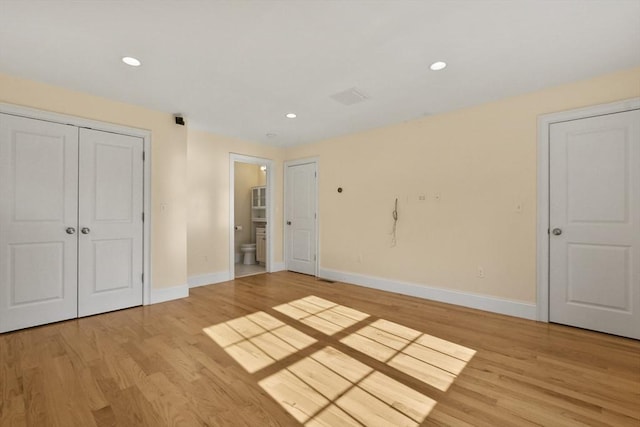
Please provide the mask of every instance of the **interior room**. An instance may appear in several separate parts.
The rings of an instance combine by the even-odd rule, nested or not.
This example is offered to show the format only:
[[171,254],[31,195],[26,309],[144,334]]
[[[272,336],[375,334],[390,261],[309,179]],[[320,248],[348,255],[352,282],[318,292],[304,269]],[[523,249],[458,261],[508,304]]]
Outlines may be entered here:
[[431,1],[141,1],[0,0],[0,426],[555,426],[636,426],[640,424],[640,1],[525,0]]

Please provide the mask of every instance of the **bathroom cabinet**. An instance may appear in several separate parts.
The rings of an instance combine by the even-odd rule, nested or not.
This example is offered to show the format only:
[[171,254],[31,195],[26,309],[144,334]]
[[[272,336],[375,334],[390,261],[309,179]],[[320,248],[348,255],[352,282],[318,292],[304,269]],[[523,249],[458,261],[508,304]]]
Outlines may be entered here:
[[252,208],[266,208],[266,186],[259,186],[257,187],[252,187]]
[[252,228],[255,230],[256,256],[256,261],[261,264],[266,264],[266,250],[267,246],[266,241],[266,224],[267,220],[266,209],[266,186],[251,187],[251,215],[253,226]]
[[252,187],[251,192],[251,205],[252,209],[251,213],[252,221],[257,222],[266,222],[266,186],[259,186],[257,187]]
[[258,227],[256,230],[256,261],[261,264],[266,263],[266,229],[262,227]]

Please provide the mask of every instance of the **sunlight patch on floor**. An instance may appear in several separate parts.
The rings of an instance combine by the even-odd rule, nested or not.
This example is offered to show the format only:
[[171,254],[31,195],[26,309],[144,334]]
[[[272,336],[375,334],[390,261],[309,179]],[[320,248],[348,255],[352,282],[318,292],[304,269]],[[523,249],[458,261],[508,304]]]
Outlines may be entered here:
[[310,296],[274,307],[274,309],[319,331],[328,335],[332,335],[369,317],[369,315],[315,296]]
[[424,420],[436,403],[434,400],[377,371],[349,356],[331,347],[327,347],[263,380],[258,383],[286,410],[300,422],[308,426],[417,426]]
[[[300,423],[310,427],[363,426],[367,427],[398,426],[419,426],[438,402],[332,347],[327,346],[309,356],[302,358],[258,382],[263,389]],[[363,327],[339,340],[339,342],[396,370],[439,390],[446,392],[476,352],[471,349],[384,319],[368,320],[370,315],[315,296],[310,296],[273,307],[274,310],[330,336],[362,322]],[[250,373],[255,373],[314,344],[317,340],[265,312],[257,312],[205,328],[204,332]]]
[[202,329],[202,330],[250,373],[256,372],[316,342],[313,338],[284,323],[264,312],[258,312]]
[[446,391],[476,352],[475,351],[459,345],[383,319],[380,319],[339,341],[369,356],[442,391]]

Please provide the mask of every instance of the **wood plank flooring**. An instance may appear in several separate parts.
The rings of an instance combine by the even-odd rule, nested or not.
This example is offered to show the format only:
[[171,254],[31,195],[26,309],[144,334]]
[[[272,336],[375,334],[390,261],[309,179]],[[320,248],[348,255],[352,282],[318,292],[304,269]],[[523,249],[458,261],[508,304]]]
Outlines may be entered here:
[[190,298],[125,310],[0,335],[0,426],[370,426],[399,425],[442,426],[640,426],[640,342],[558,325],[540,323],[393,294],[340,283],[328,283],[294,273],[283,272],[246,277],[229,282],[191,289]]

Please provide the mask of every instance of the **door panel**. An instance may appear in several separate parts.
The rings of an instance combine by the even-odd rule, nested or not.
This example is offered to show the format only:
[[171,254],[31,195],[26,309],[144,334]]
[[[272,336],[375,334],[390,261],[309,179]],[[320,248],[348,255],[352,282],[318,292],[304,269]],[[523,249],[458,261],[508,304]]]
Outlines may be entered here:
[[134,239],[128,238],[122,239],[107,239],[93,242],[93,264],[95,267],[95,293],[132,288],[133,283],[132,276],[132,260],[134,259],[133,248]]
[[292,244],[292,258],[297,261],[311,262],[311,234],[309,230],[294,229],[292,232],[293,233]]
[[550,321],[640,339],[640,110],[621,113],[554,124],[550,127],[550,227],[561,231],[560,235],[550,234]]
[[13,153],[12,163],[14,167],[13,187],[14,193],[14,219],[19,222],[28,221],[60,221],[64,219],[65,209],[65,167],[65,140],[58,135],[32,133],[23,131],[15,132],[11,149]]
[[129,307],[142,304],[143,234],[142,214],[143,210],[143,165],[142,158],[143,142],[140,138],[87,129],[80,129],[80,154],[79,257],[78,275],[79,279],[79,317]]
[[286,264],[288,270],[312,275],[316,275],[316,162],[303,164],[287,166],[286,216],[287,220],[287,257]]
[[[94,173],[93,177],[95,184],[95,204],[94,209],[96,221],[107,222],[111,223],[117,221],[132,222],[133,216],[134,202],[133,198],[134,188],[133,181],[135,172],[134,167],[135,145],[114,145],[112,134],[106,134],[109,138],[108,142],[96,143],[94,147]],[[134,144],[142,145],[139,138],[134,138]],[[122,139],[119,134],[117,139]],[[90,175],[90,171],[85,171]]]
[[[630,307],[631,285],[629,272],[630,262],[630,248],[623,246],[603,245],[569,244],[567,294],[567,302],[588,307],[614,309],[629,312]],[[601,287],[600,284],[607,284]]]
[[77,216],[78,128],[70,126],[0,114],[0,332],[7,331],[77,317],[77,234],[67,234],[66,230],[69,226],[76,232]]
[[[584,222],[589,223],[597,223],[628,222],[628,189],[627,180],[629,176],[629,142],[624,128],[612,128],[608,127],[592,130],[579,131],[566,136],[566,149],[568,221],[572,223]],[[573,127],[582,123],[575,123]]]
[[51,242],[41,243],[33,242],[33,243],[10,244],[10,279],[11,305],[15,307],[23,305],[64,299],[65,290],[64,283],[64,244],[60,242]]

